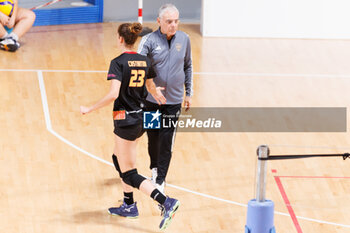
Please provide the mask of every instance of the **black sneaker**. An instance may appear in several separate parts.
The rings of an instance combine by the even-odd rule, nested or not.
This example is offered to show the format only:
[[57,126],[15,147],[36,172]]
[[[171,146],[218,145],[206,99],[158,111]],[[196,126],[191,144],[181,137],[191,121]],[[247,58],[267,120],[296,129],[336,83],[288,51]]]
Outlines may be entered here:
[[14,52],[20,47],[20,45],[16,40],[11,37],[9,37],[2,39],[0,42],[0,48],[7,51]]

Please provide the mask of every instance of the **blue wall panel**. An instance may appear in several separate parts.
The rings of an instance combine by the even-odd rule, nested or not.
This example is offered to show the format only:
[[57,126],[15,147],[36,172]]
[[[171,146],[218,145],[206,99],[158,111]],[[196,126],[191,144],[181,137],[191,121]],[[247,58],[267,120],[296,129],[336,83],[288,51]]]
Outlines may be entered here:
[[35,21],[34,26],[53,25],[68,24],[91,23],[103,22],[103,0],[85,0],[85,1],[95,5],[83,7],[62,8],[52,9],[40,9],[34,10],[36,17]]

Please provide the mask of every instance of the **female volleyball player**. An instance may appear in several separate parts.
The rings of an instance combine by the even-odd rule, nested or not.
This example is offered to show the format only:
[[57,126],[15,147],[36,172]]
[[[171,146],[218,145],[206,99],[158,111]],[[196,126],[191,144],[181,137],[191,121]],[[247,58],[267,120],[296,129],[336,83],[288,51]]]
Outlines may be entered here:
[[5,7],[4,3],[13,5],[11,11],[6,15],[0,11],[0,48],[7,51],[15,52],[20,46],[19,41],[18,43],[19,38],[23,36],[32,26],[35,20],[35,14],[33,11],[23,8],[18,7],[18,0],[14,0],[12,1],[1,1],[0,8],[1,6]]
[[114,107],[113,111],[115,140],[115,145],[113,159],[114,164],[122,180],[124,193],[124,203],[119,207],[109,209],[109,214],[132,218],[138,217],[138,212],[136,204],[132,199],[132,190],[131,186],[138,189],[158,202],[163,208],[163,218],[159,226],[161,230],[165,229],[169,224],[180,204],[178,200],[166,196],[156,189],[150,181],[138,174],[135,166],[136,162],[136,152],[137,140],[144,132],[142,125],[142,119],[143,115],[142,108],[142,100],[146,97],[146,87],[148,91],[160,105],[167,102],[161,92],[162,88],[156,88],[152,78],[156,77],[150,66],[150,60],[146,57],[136,53],[133,49],[135,43],[142,28],[141,24],[137,23],[124,23],[118,27],[118,44],[122,50],[122,54],[111,61],[107,79],[111,81],[111,86],[109,91],[105,96],[90,107],[81,106],[80,110],[82,114],[86,114],[102,107],[114,101]]

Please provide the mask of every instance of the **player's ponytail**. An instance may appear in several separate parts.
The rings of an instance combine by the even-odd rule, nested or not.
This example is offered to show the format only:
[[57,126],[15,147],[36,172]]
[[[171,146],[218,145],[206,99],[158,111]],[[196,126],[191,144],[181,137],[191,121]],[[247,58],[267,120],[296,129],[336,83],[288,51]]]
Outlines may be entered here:
[[123,37],[126,44],[131,46],[132,44],[133,46],[142,30],[142,26],[140,23],[136,22],[134,23],[125,23],[120,25],[118,29],[118,32],[119,36]]

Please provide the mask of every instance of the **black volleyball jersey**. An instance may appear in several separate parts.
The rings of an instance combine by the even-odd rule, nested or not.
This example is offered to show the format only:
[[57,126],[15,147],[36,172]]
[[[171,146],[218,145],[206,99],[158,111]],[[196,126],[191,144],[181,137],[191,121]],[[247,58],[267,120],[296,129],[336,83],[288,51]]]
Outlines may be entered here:
[[[151,63],[149,59],[145,56],[138,54],[135,52],[125,52],[111,61],[111,62],[108,74],[108,80],[116,79],[121,81],[121,85],[118,98],[115,101],[113,110],[115,114],[114,115],[115,120],[120,120],[124,120],[129,113],[137,112],[141,110],[143,106],[143,102],[147,95],[147,91],[145,85],[146,79],[155,77],[155,73],[151,67]],[[120,111],[121,114],[118,119],[116,119],[116,112]],[[121,112],[125,110],[125,113]]]

